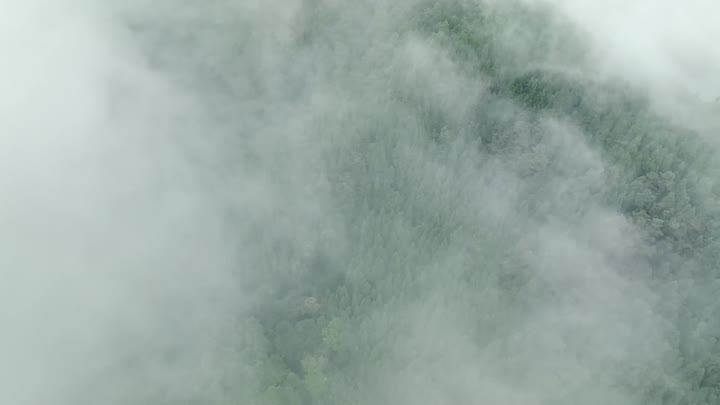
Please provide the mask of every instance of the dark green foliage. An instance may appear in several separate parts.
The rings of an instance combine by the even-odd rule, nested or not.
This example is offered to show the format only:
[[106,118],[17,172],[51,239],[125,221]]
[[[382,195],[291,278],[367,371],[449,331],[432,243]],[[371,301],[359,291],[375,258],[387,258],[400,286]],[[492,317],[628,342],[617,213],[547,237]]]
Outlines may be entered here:
[[[317,1],[306,1],[297,45],[307,52],[349,46],[347,61],[328,61],[327,72],[361,101],[307,126],[333,134],[321,164],[327,174],[328,195],[342,243],[310,241],[309,253],[298,247],[306,242],[258,230],[264,251],[259,267],[269,272],[254,276],[251,291],[262,291],[252,313],[267,348],[259,361],[259,404],[360,404],[391,403],[389,398],[413,396],[382,384],[385,378],[424,373],[416,385],[454,384],[436,373],[452,369],[447,363],[469,361],[448,348],[447,353],[433,353],[421,336],[444,336],[416,330],[419,325],[463,324],[467,335],[450,337],[479,352],[466,355],[475,364],[490,364],[501,377],[529,386],[538,374],[560,387],[587,387],[588,393],[562,392],[542,403],[599,404],[608,398],[598,394],[605,386],[618,390],[618,400],[657,404],[712,405],[720,402],[720,226],[720,188],[716,153],[696,133],[680,128],[654,112],[640,92],[622,83],[599,82],[543,66],[561,48],[562,60],[582,61],[583,52],[574,31],[545,8],[530,8],[511,2],[502,7],[486,7],[475,1],[418,2],[389,42],[418,36],[451,60],[458,76],[472,83],[483,82],[483,90],[457,94],[463,111],[429,95],[421,80],[401,82],[392,70],[393,55],[357,45],[344,25],[343,8]],[[586,346],[566,336],[538,338],[523,335],[522,326],[573,300],[582,301],[581,289],[571,276],[564,286],[540,275],[544,237],[524,233],[545,223],[580,226],[598,205],[613,209],[639,229],[642,248],[630,258],[603,257],[601,261],[616,262],[628,280],[646,282],[658,305],[653,306],[664,334],[657,361],[596,360],[594,352],[604,350],[604,337],[584,336],[580,326],[570,328]],[[523,368],[534,343],[550,352],[604,366],[556,377],[553,369],[534,374]],[[594,235],[572,235],[573,246],[594,243]],[[559,380],[578,377],[592,381],[564,384]],[[580,140],[562,133],[573,127]],[[355,10],[373,12],[360,1]],[[495,202],[496,206],[478,206],[477,201]],[[655,343],[657,336],[641,337]],[[562,130],[549,121],[562,122]]]
[[[460,315],[470,307],[505,307],[504,319],[493,319],[491,313],[465,319],[481,348],[513,327],[513,315],[521,319],[533,309],[527,297],[552,287],[542,285],[521,259],[515,260],[519,240],[507,218],[480,231],[469,227],[463,192],[456,195],[442,178],[429,179],[433,162],[412,160],[399,133],[417,131],[425,156],[443,156],[437,167],[447,167],[460,156],[451,151],[453,138],[478,148],[478,166],[497,158],[519,161],[517,174],[534,186],[520,191],[528,205],[515,207],[531,217],[549,212],[537,197],[553,187],[552,179],[565,168],[558,165],[559,151],[547,147],[548,137],[541,116],[550,116],[575,124],[607,164],[607,183],[580,197],[580,202],[603,201],[619,210],[643,231],[646,240],[659,250],[648,255],[659,295],[681,294],[689,300],[664,314],[680,332],[672,349],[680,361],[662,372],[683,379],[673,386],[665,386],[661,377],[625,381],[627,388],[649,404],[713,404],[720,394],[720,376],[718,336],[720,322],[707,307],[708,302],[689,302],[693,286],[677,287],[677,281],[694,277],[717,280],[718,209],[714,204],[717,188],[710,188],[711,152],[695,134],[680,129],[650,112],[648,104],[629,90],[609,84],[584,82],[562,73],[538,69],[523,72],[507,63],[509,56],[495,38],[500,18],[471,3],[457,1],[422,5],[412,19],[415,29],[437,46],[448,49],[464,74],[490,81],[490,91],[469,102],[476,104],[475,113],[458,122],[431,103],[414,105],[412,98],[399,98],[412,119],[402,119],[371,108],[343,126],[354,129],[351,143],[330,167],[332,189],[344,220],[348,245],[352,247],[342,261],[328,262],[322,255],[308,266],[308,277],[297,285],[314,285],[311,291],[263,303],[263,328],[277,359],[272,367],[288,369],[267,381],[264,395],[270,403],[367,403],[360,399],[377,382],[366,373],[375,365],[388,360],[407,327],[399,317],[409,307],[430,299],[439,284],[448,296],[435,303],[441,310],[457,306]],[[547,14],[523,14],[528,32],[552,42],[544,32]],[[310,295],[319,307],[300,316],[297,308]],[[507,102],[525,108],[523,114],[503,115]],[[443,175],[457,179],[467,168],[458,167]],[[462,240],[474,242],[470,250],[455,251]],[[484,291],[500,291],[502,296],[483,296]],[[551,49],[553,43],[534,43]],[[280,375],[297,376],[296,381]]]

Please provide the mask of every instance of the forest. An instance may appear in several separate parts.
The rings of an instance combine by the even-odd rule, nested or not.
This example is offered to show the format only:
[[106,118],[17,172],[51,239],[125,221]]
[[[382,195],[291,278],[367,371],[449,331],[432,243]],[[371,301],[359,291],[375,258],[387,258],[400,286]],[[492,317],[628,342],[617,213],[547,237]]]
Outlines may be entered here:
[[[42,358],[22,363],[26,374],[0,368],[15,377],[15,404],[435,405],[642,405],[720,405],[720,108],[718,101],[683,98],[652,81],[602,71],[591,33],[552,1],[422,0],[341,2],[336,0],[137,1],[113,8],[112,49],[123,55],[102,63],[81,61],[90,73],[77,81],[99,80],[67,92],[90,94],[104,106],[93,123],[82,95],[67,114],[44,113],[52,132],[92,127],[74,148],[49,150],[69,162],[36,182],[66,181],[67,187],[43,191],[37,205],[66,200],[68,209],[32,210],[37,229],[17,219],[27,231],[0,231],[0,239],[13,252],[0,266],[58,281],[67,290],[38,304],[67,315],[43,318]],[[30,192],[18,191],[13,203],[30,205]],[[48,223],[66,227],[56,235],[47,233]],[[36,108],[56,109],[65,103],[49,101]],[[2,306],[22,309],[10,294]],[[0,129],[20,128],[2,116]],[[23,123],[26,134],[46,128]],[[16,337],[30,354],[29,339]],[[6,332],[20,323],[3,322]]]

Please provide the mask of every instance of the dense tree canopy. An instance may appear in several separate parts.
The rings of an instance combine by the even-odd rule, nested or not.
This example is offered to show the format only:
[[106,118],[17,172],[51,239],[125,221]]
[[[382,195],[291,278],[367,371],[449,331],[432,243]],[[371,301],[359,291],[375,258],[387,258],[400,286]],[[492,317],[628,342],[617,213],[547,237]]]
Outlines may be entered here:
[[[269,204],[252,205],[252,214],[229,203],[217,208],[226,212],[228,232],[241,250],[250,252],[237,277],[252,305],[229,317],[237,332],[220,340],[211,384],[185,403],[308,404],[720,404],[720,194],[717,149],[708,139],[657,111],[641,86],[586,73],[588,58],[583,33],[548,7],[520,2],[485,3],[470,0],[341,3],[329,0],[309,0],[296,3],[296,12],[283,28],[267,28],[265,16],[217,1],[153,20],[138,20],[132,29],[144,42],[154,65],[200,96],[205,120],[220,123],[213,155],[218,190],[253,186],[236,179],[250,176],[268,184]],[[161,391],[149,403],[163,403]]]

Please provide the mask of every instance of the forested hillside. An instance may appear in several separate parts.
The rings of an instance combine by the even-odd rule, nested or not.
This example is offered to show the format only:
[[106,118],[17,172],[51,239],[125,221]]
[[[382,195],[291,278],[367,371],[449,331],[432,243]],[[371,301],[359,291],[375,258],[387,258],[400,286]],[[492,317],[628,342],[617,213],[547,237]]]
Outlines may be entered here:
[[[111,116],[122,117],[124,137],[155,151],[114,166],[112,190],[121,190],[128,172],[151,178],[143,186],[118,192],[120,213],[134,200],[144,215],[127,214],[127,241],[143,238],[126,253],[111,253],[98,263],[123,263],[119,270],[148,268],[132,287],[130,312],[123,320],[132,330],[110,331],[111,354],[81,382],[69,384],[73,404],[236,404],[259,405],[413,404],[584,405],[720,405],[720,160],[717,128],[720,105],[698,99],[684,105],[696,113],[690,126],[687,113],[659,107],[648,84],[597,71],[590,34],[551,2],[458,0],[340,1],[331,0],[205,1],[155,1],[121,6],[123,43],[138,47],[133,56],[161,86],[136,88],[121,82],[114,87]],[[168,87],[182,114],[151,101]],[[152,136],[131,135],[153,122]]]

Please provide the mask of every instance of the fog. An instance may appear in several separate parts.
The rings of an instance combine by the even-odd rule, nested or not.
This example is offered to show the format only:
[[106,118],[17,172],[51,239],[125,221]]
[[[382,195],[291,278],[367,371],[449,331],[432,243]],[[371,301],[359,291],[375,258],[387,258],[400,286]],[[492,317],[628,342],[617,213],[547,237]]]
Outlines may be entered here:
[[597,74],[621,78],[645,91],[649,92],[656,107],[664,114],[683,120],[683,125],[699,126],[710,120],[712,124],[711,133],[717,134],[718,101],[720,97],[720,79],[717,73],[720,69],[720,47],[716,40],[720,35],[720,29],[714,18],[720,11],[720,5],[715,2],[702,0],[686,2],[667,0],[658,1],[604,2],[551,0],[559,9],[585,31],[591,39],[593,58],[592,70]]
[[720,226],[717,145],[720,87],[720,30],[712,23],[720,7],[711,1],[538,1],[424,0],[339,2],[334,0],[156,1],[8,0],[0,22],[0,402],[10,404],[503,404],[713,404],[720,399],[718,272]]
[[718,4],[711,1],[693,1],[685,3],[667,0],[657,1],[606,2],[602,4],[588,1],[559,1],[552,1],[591,35],[598,64],[601,70],[660,90],[689,92],[704,101],[716,101],[720,86],[716,72],[719,67],[718,45],[714,39],[720,36],[720,32],[712,17],[718,12]]

